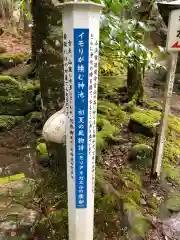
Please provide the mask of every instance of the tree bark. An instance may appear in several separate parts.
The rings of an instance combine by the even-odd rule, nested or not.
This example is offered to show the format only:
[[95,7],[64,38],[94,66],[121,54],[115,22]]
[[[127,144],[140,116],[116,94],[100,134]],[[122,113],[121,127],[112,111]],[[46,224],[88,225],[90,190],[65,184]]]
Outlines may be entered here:
[[[142,103],[143,99],[144,91],[143,83],[144,75],[144,66],[140,65],[137,61],[136,59],[135,59],[133,67],[128,67],[127,72],[127,83],[128,95],[128,99],[129,101],[133,101],[134,104],[138,103]],[[151,16],[154,0],[141,0],[141,6],[138,12],[139,20],[140,21],[144,21],[148,20]]]
[[31,27],[29,27],[29,24],[31,24],[30,16],[31,6],[29,0],[25,0],[25,9],[23,9],[22,13],[23,17],[22,15],[24,32],[25,33],[31,32]]
[[[33,0],[32,3],[33,28],[32,31],[32,62],[36,64],[36,68],[38,76],[40,80],[41,92],[42,110],[44,122],[54,113],[61,109],[64,103],[64,88],[63,65],[63,56],[62,33],[62,18],[60,10],[54,6],[51,0]],[[65,145],[54,144],[48,144],[48,150],[51,161],[50,160],[51,170],[58,172],[61,177],[61,182],[62,188],[66,189],[66,162]]]
[[130,67],[128,68],[127,77],[127,83],[128,89],[127,87],[128,95],[128,102],[133,101],[134,104],[138,103],[138,104],[142,103],[143,99],[144,92],[143,85],[143,78],[142,69],[138,62],[134,67]]

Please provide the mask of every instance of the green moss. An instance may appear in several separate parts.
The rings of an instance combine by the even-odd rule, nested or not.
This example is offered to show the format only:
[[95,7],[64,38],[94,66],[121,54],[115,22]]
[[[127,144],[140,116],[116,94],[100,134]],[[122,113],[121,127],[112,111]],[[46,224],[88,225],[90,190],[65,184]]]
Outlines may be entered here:
[[145,235],[147,232],[150,225],[148,219],[143,215],[141,211],[137,210],[138,209],[129,204],[125,204],[124,208],[126,213],[129,225],[128,228],[128,239],[135,239],[141,237],[145,237]]
[[130,239],[134,239],[141,236],[142,237],[144,236],[147,230],[149,225],[144,213],[143,214],[143,209],[141,206],[141,194],[143,193],[142,182],[140,177],[138,173],[129,168],[125,168],[123,167],[119,175],[121,183],[121,187],[123,204],[123,215],[125,215],[125,219],[122,219],[122,221],[128,221],[125,226],[126,227],[128,228],[128,235]]
[[143,106],[148,108],[149,109],[160,111],[162,110],[162,105],[161,104],[146,97],[143,99]]
[[157,123],[160,121],[160,117],[161,115],[159,111],[151,110],[140,110],[140,111],[133,113],[130,118],[134,121],[148,128],[156,128]]
[[43,156],[41,155],[43,155],[47,156],[48,154],[47,150],[46,143],[39,143],[37,147],[36,148],[37,155]]
[[180,135],[180,118],[179,118],[175,116],[170,116],[168,120],[168,132],[165,144],[165,146],[163,158],[163,167],[162,169],[163,177],[170,181],[175,183],[179,185],[180,183],[180,169],[179,165],[180,153],[180,143],[179,139]]
[[18,174],[10,176],[0,178],[0,184],[3,183],[8,183],[14,181],[20,180],[25,178],[25,176],[22,172],[22,174]]
[[124,64],[123,66],[122,62],[115,61],[113,57],[113,59],[107,58],[109,57],[100,56],[99,67],[99,71],[100,75],[107,76],[112,76],[122,74],[122,73],[124,70]]
[[20,86],[19,82],[9,76],[2,76],[1,74],[0,79],[0,96],[4,96],[13,97],[15,94],[16,96],[21,94],[20,91],[21,86]]
[[[96,185],[95,206],[98,211],[95,211],[96,216],[96,220],[100,218],[99,225],[97,220],[96,222],[96,226],[98,230],[103,232],[102,221],[105,221],[107,224],[106,232],[112,232],[112,228],[116,234],[119,228],[123,229],[127,229],[129,237],[134,237],[129,239],[134,239],[140,236],[144,236],[148,228],[148,219],[144,216],[143,209],[140,204],[142,189],[142,183],[139,175],[130,168],[122,168],[117,176],[115,172],[107,171],[98,168],[96,175]],[[121,217],[121,221],[119,225],[114,225],[114,222]]]
[[130,150],[129,155],[129,159],[135,167],[141,168],[142,167],[150,167],[152,163],[153,151],[153,149],[149,146],[145,144],[137,144]]
[[41,123],[42,121],[42,113],[41,112],[33,111],[35,112],[31,112],[26,116],[27,120],[31,123]]
[[129,168],[125,168],[121,169],[121,170],[119,174],[119,177],[126,187],[130,189],[135,188],[133,189],[141,188],[142,186],[142,182],[140,177],[136,172]]
[[33,110],[35,106],[35,102],[34,100],[36,89],[32,84],[21,83],[14,79],[8,76],[0,76],[0,114],[3,115],[24,115],[24,114]]
[[175,212],[179,212],[180,210],[180,193],[178,192],[172,192],[169,197],[167,201],[166,200],[166,205],[167,209]]
[[[124,75],[122,75],[117,76],[100,76],[99,82],[99,86],[102,91],[105,90],[103,91],[109,90],[109,94],[110,93],[114,91],[117,91],[122,88],[126,86],[126,79]],[[108,92],[107,93],[108,95]]]
[[96,145],[97,155],[99,155],[100,154],[102,149],[104,149],[109,141],[117,141],[116,136],[118,132],[119,132],[117,128],[111,124],[108,120],[103,117],[105,116],[99,115],[98,114],[97,121],[97,128],[96,141]]
[[26,53],[22,54],[24,53],[4,53],[0,54],[0,64],[7,68],[17,65],[29,59],[30,55]]
[[180,158],[180,145],[176,144],[176,142],[169,142],[169,141],[165,143],[164,155],[164,159],[167,159],[169,163],[170,160],[171,163],[176,164],[177,162]]
[[170,163],[169,163],[168,159],[164,159],[162,171],[162,177],[165,178],[171,182],[174,182],[180,185],[180,167],[178,166],[173,165]]
[[121,94],[119,94],[123,91],[126,91],[126,76],[122,76],[124,75],[120,76],[100,76],[99,82],[98,93],[98,98],[101,99],[109,99],[115,102],[119,102],[121,98]]
[[168,128],[169,132],[174,132],[179,135],[180,135],[180,118],[179,118],[175,116],[170,116],[168,120]]
[[152,212],[156,214],[158,213],[158,203],[159,205],[157,198],[152,195],[148,193],[146,195],[146,200],[147,204],[151,209],[156,210]]
[[99,100],[98,103],[97,107],[97,111],[98,113],[103,115],[106,116],[106,120],[107,119],[112,123],[118,126],[120,126],[122,124],[127,122],[128,121],[128,117],[126,113],[120,107],[114,103],[107,101],[103,100]]
[[133,142],[136,144],[145,144],[153,146],[154,144],[154,139],[152,138],[147,137],[142,134],[136,134],[134,135],[133,136]]
[[136,102],[132,100],[132,101],[129,102],[124,104],[123,106],[123,110],[129,113],[133,113],[139,111],[139,107],[137,107]]
[[34,80],[32,81],[28,81],[28,83],[24,84],[22,84],[22,88],[25,92],[27,90],[40,91],[40,84],[39,80]]
[[12,129],[15,125],[21,122],[24,118],[25,117],[20,116],[16,116],[4,115],[0,115],[0,131],[4,131]]
[[15,116],[18,115],[23,115],[27,113],[28,112],[33,111],[34,107],[33,97],[33,93],[31,96],[26,97],[26,95],[25,93],[23,98],[5,98],[0,96],[0,114],[10,114]]

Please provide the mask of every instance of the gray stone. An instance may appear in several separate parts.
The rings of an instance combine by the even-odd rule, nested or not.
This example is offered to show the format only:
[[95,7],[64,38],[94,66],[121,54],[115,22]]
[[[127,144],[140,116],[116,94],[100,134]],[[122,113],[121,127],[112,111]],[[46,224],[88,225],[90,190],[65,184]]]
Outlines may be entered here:
[[163,233],[168,239],[169,240],[180,240],[180,213],[174,215],[170,218],[163,221],[163,223],[162,227]]
[[[31,235],[30,229],[31,227],[35,222],[37,218],[38,214],[37,212],[31,209],[26,208],[20,204],[18,204],[15,202],[10,200],[11,198],[11,194],[16,197],[16,194],[23,194],[24,189],[26,189],[30,183],[31,185],[33,180],[27,179],[29,180],[23,180],[15,181],[4,184],[0,184],[0,190],[1,194],[0,203],[0,231],[1,235],[2,235],[2,240],[7,239],[6,236],[7,236],[9,232],[13,232],[17,233],[18,237],[25,233],[29,235],[30,233]],[[1,240],[1,236],[0,236],[0,240]],[[5,237],[4,239],[3,237],[4,235]]]

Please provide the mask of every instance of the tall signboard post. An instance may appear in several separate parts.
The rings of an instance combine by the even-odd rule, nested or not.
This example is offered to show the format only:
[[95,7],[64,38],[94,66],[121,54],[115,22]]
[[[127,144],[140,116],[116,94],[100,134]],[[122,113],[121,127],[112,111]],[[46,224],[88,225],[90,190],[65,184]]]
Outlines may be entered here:
[[97,100],[98,68],[99,42],[99,24],[102,5],[89,2],[69,2],[61,4],[63,19],[64,72],[65,94],[65,108],[67,120],[66,127],[67,166],[68,196],[68,211],[69,233],[69,240],[93,240],[94,210],[94,196],[95,174],[96,142],[96,118]]
[[[160,12],[161,12],[163,19],[164,17],[165,22],[168,22],[168,26],[167,45],[167,50],[169,53],[169,60],[168,71],[165,90],[164,103],[161,121],[159,129],[159,134],[158,136],[156,149],[154,162],[153,169],[153,175],[160,176],[163,155],[164,149],[165,139],[167,128],[168,122],[168,118],[170,106],[170,102],[173,90],[175,72],[177,63],[178,53],[180,50],[180,0],[179,1],[165,2],[159,3]],[[168,15],[164,16],[162,15],[164,11]],[[167,19],[167,17],[169,17],[169,22]]]

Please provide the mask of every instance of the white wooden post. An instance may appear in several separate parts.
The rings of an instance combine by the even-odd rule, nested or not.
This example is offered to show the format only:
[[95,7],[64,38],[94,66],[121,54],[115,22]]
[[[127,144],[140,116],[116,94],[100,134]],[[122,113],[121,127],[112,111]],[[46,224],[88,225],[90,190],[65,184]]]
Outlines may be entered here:
[[168,124],[168,118],[170,106],[170,102],[173,90],[175,72],[177,63],[178,53],[180,50],[180,1],[174,1],[176,2],[171,2],[167,3],[167,9],[168,7],[168,3],[172,8],[172,4],[176,4],[176,9],[170,12],[168,28],[167,45],[167,51],[170,53],[169,58],[168,72],[167,76],[165,92],[164,100],[164,104],[161,121],[159,128],[159,132],[154,162],[153,171],[153,175],[158,176],[160,176],[162,161],[164,149],[165,140],[166,132]]
[[102,5],[88,2],[68,2],[64,4],[61,4],[63,17],[64,57],[64,71],[65,93],[65,107],[67,119],[66,128],[67,162],[68,200],[69,239],[70,240],[93,240],[94,209],[94,195],[95,173],[96,143],[96,118],[97,100],[98,68],[99,42],[99,28],[100,12],[102,8]]
[[157,144],[155,159],[154,165],[153,174],[159,176],[160,174],[161,168],[165,142],[167,126],[168,126],[168,118],[170,106],[170,102],[172,94],[174,82],[174,76],[176,68],[178,53],[174,52],[176,53],[170,53],[169,60],[168,74],[167,77],[165,90],[164,103],[162,114],[161,121],[159,128],[159,132]]

